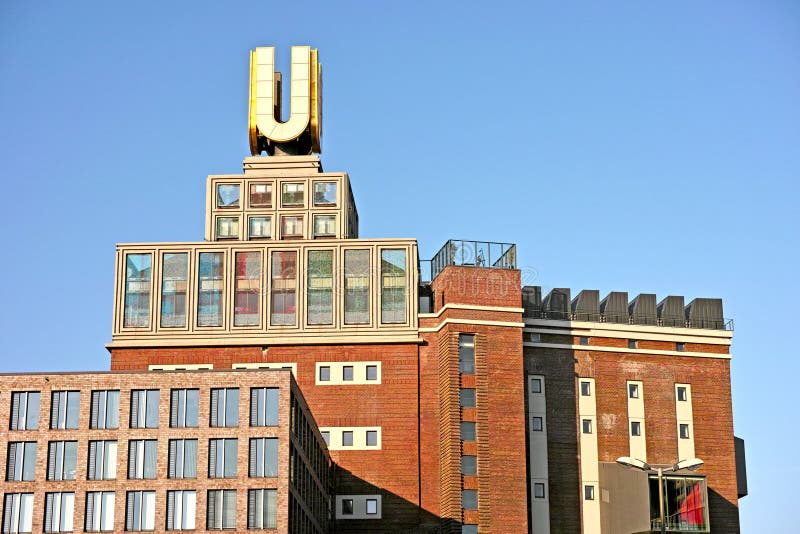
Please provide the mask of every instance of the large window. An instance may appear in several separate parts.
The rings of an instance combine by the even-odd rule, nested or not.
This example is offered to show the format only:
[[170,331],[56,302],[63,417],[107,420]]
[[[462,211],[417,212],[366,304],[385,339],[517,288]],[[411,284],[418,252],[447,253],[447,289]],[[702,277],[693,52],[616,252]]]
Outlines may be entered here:
[[128,491],[126,498],[126,506],[125,531],[149,531],[154,530],[155,524],[155,491]]
[[248,491],[248,529],[268,529],[277,527],[277,489],[252,489]]
[[105,491],[103,492],[87,492],[86,496],[85,531],[90,532],[113,531],[114,525],[115,491]]
[[128,479],[156,479],[157,446],[157,440],[129,440],[128,461]]
[[234,427],[238,426],[239,399],[239,388],[220,388],[211,390],[210,427]]
[[12,442],[8,444],[6,479],[8,481],[33,481],[35,478],[35,470],[37,447],[37,442]]
[[284,207],[300,207],[304,205],[304,183],[284,183],[282,186],[282,190],[281,205]]
[[337,190],[337,184],[334,182],[314,182],[314,206],[331,206],[336,204]]
[[234,326],[259,326],[259,319],[261,275],[261,252],[236,252],[235,257],[235,285],[234,308]]
[[223,297],[223,253],[204,252],[199,254],[199,262],[197,324],[201,327],[208,327],[223,326],[223,307],[222,303]]
[[183,490],[181,491],[167,491],[167,513],[166,526],[167,530],[195,530],[196,508],[196,491],[190,490]]
[[345,324],[369,324],[369,300],[370,250],[356,249],[354,250],[345,250],[344,257],[345,291],[345,306],[344,313]]
[[126,270],[123,326],[126,328],[149,327],[150,321],[150,299],[152,267],[152,254],[126,254]]
[[168,473],[168,477],[177,479],[186,478],[197,478],[197,453],[198,439],[174,439],[169,441]]
[[48,443],[48,454],[47,471],[46,476],[47,480],[76,480],[77,452],[77,441],[54,441]]
[[278,426],[279,404],[279,388],[251,388],[250,403],[250,426]]
[[209,490],[207,494],[207,529],[212,530],[235,529],[236,523],[236,490]]
[[91,392],[91,402],[90,425],[90,429],[115,429],[119,427],[119,390],[96,390]]
[[333,323],[333,252],[329,250],[312,250],[308,252],[307,291],[307,320],[309,325],[329,325]]
[[88,474],[87,478],[90,480],[110,480],[116,478],[117,457],[118,443],[114,440],[89,441],[88,466]]
[[209,465],[208,478],[235,478],[237,474],[238,439],[211,439],[209,442]]
[[[694,531],[699,532],[709,532],[706,484],[705,478],[673,476],[663,476],[664,512],[666,530],[672,532]],[[650,476],[649,482],[651,525],[652,530],[660,530],[660,509],[658,499],[659,495],[658,476]]]
[[161,299],[161,313],[160,326],[166,328],[181,328],[186,326],[187,297],[188,281],[188,253],[165,253],[163,257]]
[[270,325],[294,325],[296,310],[296,272],[297,252],[293,251],[272,252],[271,295],[271,312]]
[[249,459],[249,477],[277,477],[278,471],[278,438],[250,438]]
[[401,249],[383,249],[381,253],[381,323],[404,323],[406,319],[406,251]]
[[55,492],[53,493],[46,493],[45,498],[44,532],[50,533],[59,532],[73,532],[74,502],[74,492]]
[[77,429],[78,425],[80,402],[80,391],[52,391],[50,429]]
[[463,335],[459,335],[459,373],[467,375],[475,375],[475,336],[462,334]]
[[193,428],[199,426],[199,389],[171,389],[170,414],[170,427],[175,428]]
[[34,430],[38,429],[39,421],[40,392],[32,392],[13,392],[11,397],[12,401],[10,423],[10,430]]
[[270,208],[272,205],[272,184],[268,183],[252,183],[250,186],[250,199],[249,197],[250,207],[257,208]]
[[3,533],[28,533],[32,532],[33,500],[34,493],[6,493],[4,500],[3,523]]
[[130,411],[130,428],[158,428],[158,407],[160,395],[160,390],[132,390],[131,394]]

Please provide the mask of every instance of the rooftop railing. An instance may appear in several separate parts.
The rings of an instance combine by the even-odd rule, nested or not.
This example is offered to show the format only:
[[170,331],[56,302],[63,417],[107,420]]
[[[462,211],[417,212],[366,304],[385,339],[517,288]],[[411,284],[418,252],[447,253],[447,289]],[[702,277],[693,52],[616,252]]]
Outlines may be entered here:
[[498,269],[516,269],[516,244],[509,243],[489,242],[466,240],[456,240],[452,239],[447,241],[431,260],[419,260],[420,282],[429,282],[433,280],[448,266],[474,267]]
[[526,309],[524,314],[525,318],[570,321],[576,321],[610,323],[681,328],[724,330],[733,331],[734,327],[733,319],[698,319],[666,318],[650,316],[616,315],[610,315],[599,313],[577,313],[569,311],[559,311],[536,309]]

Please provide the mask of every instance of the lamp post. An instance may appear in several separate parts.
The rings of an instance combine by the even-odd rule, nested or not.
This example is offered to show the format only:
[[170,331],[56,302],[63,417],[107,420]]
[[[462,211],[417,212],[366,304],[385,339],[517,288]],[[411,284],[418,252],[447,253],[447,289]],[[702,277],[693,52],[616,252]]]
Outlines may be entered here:
[[[666,533],[664,506],[663,481],[663,474],[667,472],[673,472],[684,469],[695,470],[702,466],[704,462],[698,458],[692,458],[679,461],[673,465],[665,468],[659,467],[655,468],[658,477],[659,497],[660,530],[662,534]],[[655,469],[646,462],[637,458],[627,457],[620,457],[615,461],[624,466],[641,470],[646,472]]]

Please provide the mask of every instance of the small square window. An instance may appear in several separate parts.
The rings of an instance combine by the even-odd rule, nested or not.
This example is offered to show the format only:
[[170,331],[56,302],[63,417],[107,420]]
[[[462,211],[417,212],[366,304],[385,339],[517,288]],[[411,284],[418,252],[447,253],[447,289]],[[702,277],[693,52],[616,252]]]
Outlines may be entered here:
[[366,514],[369,515],[377,515],[378,511],[377,499],[366,499]]
[[582,432],[585,434],[591,434],[592,432],[592,420],[590,419],[583,419],[582,422]]
[[353,374],[354,370],[353,366],[343,366],[342,379],[344,381],[353,381]]
[[250,186],[250,206],[256,208],[270,208],[272,205],[272,184],[262,183],[252,183]]
[[546,484],[537,482],[538,483],[534,483],[534,498],[541,499],[545,498],[545,485]]
[[460,391],[460,406],[463,408],[472,408],[476,406],[475,389],[467,388],[462,388]]
[[460,422],[460,437],[462,441],[475,441],[476,437],[476,422]]
[[632,423],[631,421],[631,435],[634,436],[641,436],[641,423],[637,421],[633,421]]
[[282,196],[281,203],[283,207],[295,207],[304,205],[304,183],[284,183],[282,186]]
[[629,339],[628,342],[628,347],[629,349],[633,349],[637,348],[638,344],[637,340]]
[[271,217],[250,217],[249,222],[249,239],[266,239],[271,238]]
[[476,524],[464,524],[461,528],[461,534],[478,534],[478,525]]
[[477,456],[466,455],[461,457],[461,474],[465,476],[475,476],[477,473]]
[[538,394],[542,393],[542,380],[539,378],[532,378],[530,381],[531,393]]
[[238,238],[239,232],[239,221],[238,217],[218,217],[217,222],[216,235],[218,239],[234,239]]
[[301,239],[303,236],[303,216],[283,216],[281,219],[281,239]]
[[528,342],[534,343],[538,343],[541,342],[541,334],[537,333],[529,333],[528,336]]
[[335,237],[336,233],[336,220],[335,215],[314,215],[313,219],[314,223],[314,237]]
[[353,446],[353,431],[343,431],[342,434],[342,446]]
[[679,386],[678,388],[677,386],[677,397],[678,401],[687,401],[687,388],[683,386]]
[[589,337],[585,336],[580,336],[579,340],[579,344],[581,345],[588,346],[589,344]]
[[679,430],[680,438],[683,439],[690,439],[690,434],[689,425],[687,424],[680,424],[679,426]]
[[330,381],[330,367],[328,366],[320,366],[319,369],[319,381],[321,382],[326,381]]
[[685,343],[683,342],[676,342],[676,350],[677,352],[681,352],[685,351]]
[[585,487],[584,485],[584,499],[587,500],[594,500],[595,498],[594,486],[590,485],[586,485]]
[[217,208],[234,208],[239,207],[240,187],[238,184],[217,184]]
[[314,206],[331,206],[336,204],[336,191],[337,187],[335,182],[314,182]]
[[366,432],[366,445],[369,446],[377,446],[378,444],[378,435],[377,431],[371,430]]
[[639,399],[639,385],[634,383],[628,383],[629,398],[635,399]]
[[353,503],[353,499],[342,499],[341,504],[342,504],[341,515],[353,515],[353,510],[354,508]]
[[330,432],[328,431],[323,431],[322,430],[321,435],[325,443],[329,446],[330,444]]
[[591,383],[587,381],[581,381],[580,384],[581,396],[591,396]]
[[366,367],[366,380],[371,381],[376,381],[378,373],[377,372],[377,366],[375,365],[369,365],[367,366]]
[[543,418],[539,416],[534,416],[532,419],[532,430],[535,431],[543,431]]
[[462,490],[462,508],[465,510],[478,510],[478,499],[477,490]]

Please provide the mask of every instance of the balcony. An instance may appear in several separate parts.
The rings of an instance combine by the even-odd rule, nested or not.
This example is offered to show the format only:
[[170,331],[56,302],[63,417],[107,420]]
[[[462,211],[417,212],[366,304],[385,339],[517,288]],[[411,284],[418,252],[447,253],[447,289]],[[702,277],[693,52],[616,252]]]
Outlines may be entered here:
[[511,243],[488,242],[467,240],[455,240],[451,239],[441,248],[431,260],[423,260],[419,261],[420,283],[432,282],[447,266],[471,267],[512,270],[516,268],[516,245]]

